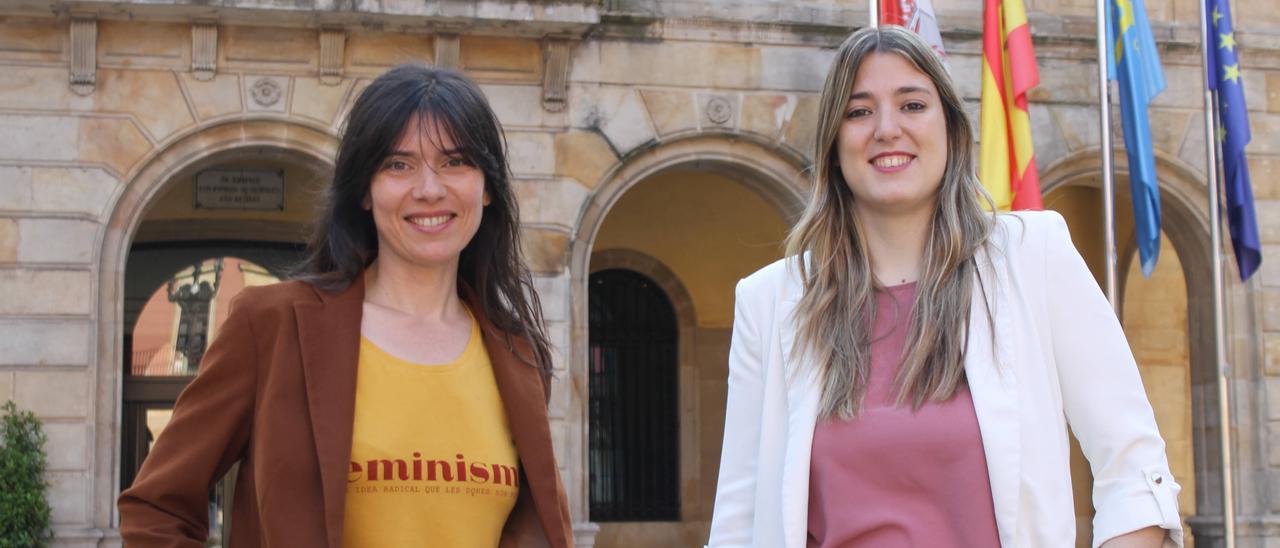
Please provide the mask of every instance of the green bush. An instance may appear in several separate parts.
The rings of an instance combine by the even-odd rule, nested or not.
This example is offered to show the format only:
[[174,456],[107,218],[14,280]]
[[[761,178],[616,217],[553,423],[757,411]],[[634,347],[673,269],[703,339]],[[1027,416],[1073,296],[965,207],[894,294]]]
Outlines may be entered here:
[[44,449],[46,437],[37,418],[30,412],[18,412],[16,405],[10,401],[3,405],[4,415],[0,430],[0,548],[22,548],[47,546],[49,540],[46,534],[50,521],[50,508],[45,496],[46,486],[43,476],[46,466],[46,455]]

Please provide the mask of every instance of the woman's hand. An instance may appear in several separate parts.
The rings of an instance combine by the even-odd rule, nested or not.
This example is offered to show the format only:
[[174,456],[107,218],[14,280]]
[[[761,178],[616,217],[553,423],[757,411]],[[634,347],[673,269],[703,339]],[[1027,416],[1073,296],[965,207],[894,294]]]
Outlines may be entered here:
[[1115,537],[1103,543],[1100,548],[1160,548],[1166,535],[1165,530],[1156,526],[1152,526]]

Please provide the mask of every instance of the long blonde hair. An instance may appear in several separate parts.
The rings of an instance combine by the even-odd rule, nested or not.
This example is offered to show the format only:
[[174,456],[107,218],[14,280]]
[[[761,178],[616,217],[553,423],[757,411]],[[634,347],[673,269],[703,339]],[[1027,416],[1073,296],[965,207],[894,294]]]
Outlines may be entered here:
[[991,201],[977,180],[973,157],[973,130],[960,97],[939,58],[922,39],[902,27],[884,26],[877,29],[865,28],[852,34],[840,45],[822,91],[815,149],[811,200],[787,240],[787,255],[802,258],[796,261],[803,283],[803,295],[796,308],[798,343],[809,362],[818,367],[823,388],[819,414],[824,418],[850,418],[857,414],[866,391],[870,367],[871,321],[875,316],[875,291],[880,285],[872,273],[865,232],[855,212],[854,197],[841,172],[834,149],[858,68],[870,52],[899,54],[933,81],[941,101],[948,135],[948,158],[931,219],[898,379],[898,403],[909,399],[916,409],[926,401],[948,399],[964,380],[963,365],[978,250],[985,246],[994,225],[994,216],[983,209],[982,200]]

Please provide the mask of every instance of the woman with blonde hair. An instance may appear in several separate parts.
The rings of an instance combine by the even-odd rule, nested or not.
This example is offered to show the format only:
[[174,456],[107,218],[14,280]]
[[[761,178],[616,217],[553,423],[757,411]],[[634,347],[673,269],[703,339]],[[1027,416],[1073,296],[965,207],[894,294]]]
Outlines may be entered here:
[[1093,472],[1093,546],[1181,546],[1182,538],[1176,499],[1179,488],[1169,473],[1165,449],[1120,324],[1071,242],[1064,220],[1054,212],[989,213],[990,202],[974,173],[972,129],[954,86],[939,59],[919,37],[897,26],[856,31],[839,47],[821,95],[811,202],[788,240],[787,257],[738,284],[722,462],[709,542],[710,546],[806,547],[993,546],[1042,548],[1075,545],[1076,526],[1069,461],[1068,425],[1075,432]]

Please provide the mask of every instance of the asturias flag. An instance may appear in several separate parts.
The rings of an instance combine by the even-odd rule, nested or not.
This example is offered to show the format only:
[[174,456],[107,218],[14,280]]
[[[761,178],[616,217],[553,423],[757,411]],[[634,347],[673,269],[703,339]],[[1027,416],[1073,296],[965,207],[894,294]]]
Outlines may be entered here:
[[1208,79],[1211,88],[1217,90],[1219,123],[1218,138],[1221,145],[1227,217],[1234,251],[1241,279],[1246,280],[1257,270],[1261,262],[1261,251],[1250,179],[1244,149],[1251,139],[1240,69],[1228,2],[1224,0],[1209,0],[1206,6],[1211,19],[1210,32]]
[[1042,203],[1029,119],[1027,92],[1040,83],[1024,7],[1021,0],[984,0],[984,12],[979,178],[1000,210],[1042,209]]
[[1142,0],[1109,0],[1108,43],[1115,56],[1108,56],[1108,74],[1110,79],[1119,81],[1121,114],[1124,142],[1127,156],[1137,242],[1143,274],[1149,277],[1155,266],[1159,255],[1161,218],[1159,192],[1154,157],[1154,148],[1148,120],[1148,104],[1166,85],[1155,45]]
[[934,50],[940,56],[945,56],[942,40],[934,9],[930,0],[878,0],[880,5],[880,23],[905,27],[922,37]]

